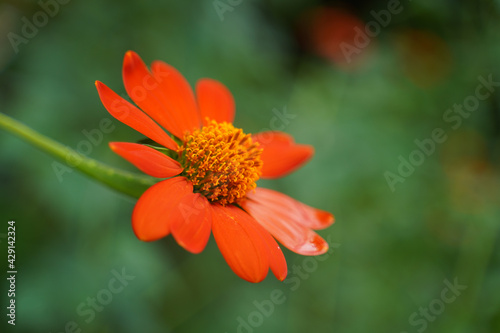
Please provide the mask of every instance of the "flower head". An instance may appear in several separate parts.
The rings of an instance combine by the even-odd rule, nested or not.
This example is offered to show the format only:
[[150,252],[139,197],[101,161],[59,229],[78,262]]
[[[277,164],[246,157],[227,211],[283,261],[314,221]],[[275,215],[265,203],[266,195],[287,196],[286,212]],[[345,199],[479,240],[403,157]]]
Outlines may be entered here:
[[110,142],[111,149],[148,175],[159,178],[158,182],[145,191],[137,202],[132,215],[132,226],[137,237],[144,241],[153,241],[171,234],[183,248],[197,254],[204,249],[212,232],[222,254],[232,270],[240,277],[251,282],[262,282],[270,269],[279,280],[284,280],[288,272],[285,258],[275,238],[292,251],[306,255],[318,255],[327,251],[329,245],[311,229],[321,229],[333,224],[333,217],[330,213],[310,207],[276,191],[257,187],[255,182],[260,178],[276,178],[289,174],[311,158],[314,151],[311,146],[295,144],[293,138],[285,133],[273,131],[250,135],[233,126],[235,103],[229,90],[220,82],[210,79],[202,79],[197,82],[195,95],[187,81],[176,69],[160,61],[153,62],[150,71],[137,54],[129,50],[124,57],[123,78],[127,92],[138,108],[97,80],[96,84],[102,103],[112,116],[151,139],[153,144],[118,142]]
[[191,181],[195,190],[203,195],[212,202],[218,202],[223,205],[232,204],[244,198],[248,192],[256,187],[256,181],[261,177],[262,162],[260,158],[262,150],[257,142],[253,142],[251,135],[242,133],[243,131],[226,122],[221,123],[211,120],[202,128],[185,134],[182,146],[179,151],[181,164],[184,168],[183,174]]

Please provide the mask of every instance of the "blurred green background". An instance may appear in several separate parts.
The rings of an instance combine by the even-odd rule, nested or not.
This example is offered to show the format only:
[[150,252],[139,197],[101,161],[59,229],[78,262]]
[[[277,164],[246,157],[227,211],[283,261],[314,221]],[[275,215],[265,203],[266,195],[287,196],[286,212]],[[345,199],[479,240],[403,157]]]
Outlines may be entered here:
[[[333,252],[319,259],[309,259],[284,249],[290,271],[288,283],[278,282],[271,274],[262,284],[248,284],[230,271],[212,239],[204,252],[196,256],[183,251],[170,237],[150,244],[138,241],[131,230],[130,219],[135,201],[96,183],[77,172],[66,172],[59,180],[53,169],[54,159],[0,130],[0,197],[1,283],[1,332],[190,332],[500,332],[499,178],[500,118],[500,0],[428,1],[308,1],[304,0],[140,1],[10,1],[0,2],[0,111],[74,149],[109,115],[101,104],[93,83],[99,79],[121,94],[125,92],[121,79],[122,58],[127,50],[137,51],[148,64],[159,58],[179,69],[193,85],[202,76],[222,81],[234,94],[237,107],[236,125],[251,133],[270,128],[278,110],[294,116],[279,124],[299,142],[314,145],[317,154],[308,165],[284,179],[258,182],[336,215],[336,224],[319,233],[329,241]],[[16,326],[7,325],[6,236],[8,220],[16,220],[17,307]],[[133,167],[109,150],[107,141],[137,141],[142,136],[113,119],[114,129],[93,146],[88,155],[111,165],[134,171]],[[117,293],[120,283],[108,285],[123,270],[129,277]],[[485,98],[477,99],[476,88],[482,84],[480,76],[495,83],[479,90]],[[440,128],[443,134],[441,142],[432,141],[432,132]],[[427,155],[414,140],[427,143]],[[273,293],[281,295],[278,304],[271,303]],[[40,27],[30,30],[27,24],[35,21]],[[447,284],[460,284],[454,293]],[[452,111],[464,104],[468,111]]]

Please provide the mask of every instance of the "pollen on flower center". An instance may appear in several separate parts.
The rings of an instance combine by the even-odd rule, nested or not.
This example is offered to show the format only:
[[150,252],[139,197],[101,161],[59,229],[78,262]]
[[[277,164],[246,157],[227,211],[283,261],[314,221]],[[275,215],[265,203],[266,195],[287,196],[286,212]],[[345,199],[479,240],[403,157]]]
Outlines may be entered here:
[[258,147],[258,143],[254,143],[250,135],[226,122],[218,123],[212,120],[209,124],[184,136],[184,143],[179,152],[184,169],[183,173],[193,184],[195,192],[199,192],[211,201],[225,205],[233,203],[244,197],[248,192],[256,187],[256,182],[261,175],[262,163],[260,157],[262,149]]

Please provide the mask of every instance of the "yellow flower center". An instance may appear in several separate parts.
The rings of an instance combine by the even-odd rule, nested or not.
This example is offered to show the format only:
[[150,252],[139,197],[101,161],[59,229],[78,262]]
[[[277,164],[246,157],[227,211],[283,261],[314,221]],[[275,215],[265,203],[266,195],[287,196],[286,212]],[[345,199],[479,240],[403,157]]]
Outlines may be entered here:
[[256,181],[261,177],[262,161],[260,157],[262,149],[258,147],[258,143],[254,143],[250,135],[226,122],[220,123],[212,120],[208,125],[184,136],[184,143],[179,152],[184,169],[183,173],[193,184],[195,192],[199,192],[211,201],[225,205],[233,203],[244,197],[248,192],[256,187]]

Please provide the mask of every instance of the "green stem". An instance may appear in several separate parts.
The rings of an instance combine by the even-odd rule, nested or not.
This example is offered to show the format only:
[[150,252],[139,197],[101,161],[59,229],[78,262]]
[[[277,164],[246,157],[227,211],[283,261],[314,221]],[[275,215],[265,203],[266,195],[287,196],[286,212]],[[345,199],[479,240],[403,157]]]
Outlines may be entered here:
[[[129,172],[114,168],[104,164],[86,156],[47,137],[38,133],[32,129],[0,112],[0,127],[52,156],[62,161],[69,167],[74,168],[102,183],[116,190],[131,196],[138,198],[147,188],[156,183],[158,179],[152,177]],[[62,168],[67,168],[63,164]]]

